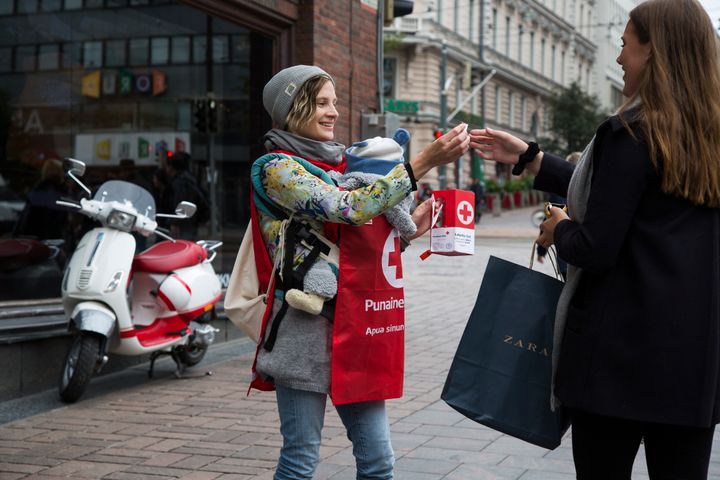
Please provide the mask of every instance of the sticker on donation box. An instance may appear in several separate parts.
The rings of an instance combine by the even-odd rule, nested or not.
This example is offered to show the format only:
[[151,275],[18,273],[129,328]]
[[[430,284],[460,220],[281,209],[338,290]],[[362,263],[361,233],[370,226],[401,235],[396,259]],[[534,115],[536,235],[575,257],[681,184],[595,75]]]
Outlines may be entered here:
[[433,192],[432,200],[433,204],[432,213],[431,244],[431,248],[420,257],[424,259],[431,254],[452,256],[461,255],[474,255],[475,237],[475,210],[474,193],[469,191],[453,189],[451,190],[437,190]]

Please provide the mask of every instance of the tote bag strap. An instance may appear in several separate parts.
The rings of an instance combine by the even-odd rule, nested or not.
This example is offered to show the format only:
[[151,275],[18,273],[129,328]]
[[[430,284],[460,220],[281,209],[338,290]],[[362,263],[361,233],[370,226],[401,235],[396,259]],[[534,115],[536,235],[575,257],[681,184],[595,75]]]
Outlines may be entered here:
[[[552,246],[547,249],[547,256],[550,260],[556,279],[563,281],[562,275],[560,274],[558,266],[556,249]],[[533,241],[531,250],[531,254],[529,263],[529,267],[531,270],[533,269],[536,253],[537,242]]]

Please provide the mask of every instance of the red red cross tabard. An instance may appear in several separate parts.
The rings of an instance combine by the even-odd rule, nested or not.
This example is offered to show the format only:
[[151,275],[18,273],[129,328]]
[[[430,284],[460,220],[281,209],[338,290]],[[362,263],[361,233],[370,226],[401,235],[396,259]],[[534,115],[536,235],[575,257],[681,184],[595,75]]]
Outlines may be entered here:
[[340,404],[402,397],[404,369],[404,295],[402,285],[402,267],[400,257],[400,244],[398,234],[381,214],[368,224],[361,226],[340,225],[340,261],[337,302],[333,326],[331,396],[334,404]]

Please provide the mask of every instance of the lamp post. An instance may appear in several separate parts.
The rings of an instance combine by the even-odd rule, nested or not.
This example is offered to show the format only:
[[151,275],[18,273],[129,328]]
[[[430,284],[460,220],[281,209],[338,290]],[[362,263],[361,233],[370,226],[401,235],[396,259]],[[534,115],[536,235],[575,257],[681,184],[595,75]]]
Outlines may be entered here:
[[[440,117],[438,125],[440,130],[445,133],[447,129],[447,89],[450,85],[446,85],[447,55],[447,46],[445,41],[443,39],[441,50],[440,80],[439,84],[440,90]],[[438,167],[438,179],[440,189],[445,189],[446,185],[446,166],[443,165]]]

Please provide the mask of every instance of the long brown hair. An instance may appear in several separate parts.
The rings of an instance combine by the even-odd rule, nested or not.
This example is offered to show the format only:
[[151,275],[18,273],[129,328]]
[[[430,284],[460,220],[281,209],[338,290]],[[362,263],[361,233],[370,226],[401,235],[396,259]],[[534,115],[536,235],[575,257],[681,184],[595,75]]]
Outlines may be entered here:
[[294,100],[286,120],[286,130],[294,132],[312,120],[316,110],[316,100],[319,93],[326,82],[333,81],[328,75],[318,75],[306,81],[300,88]]
[[651,158],[662,177],[661,191],[690,200],[693,204],[720,207],[720,65],[718,40],[710,18],[697,0],[648,0],[630,11],[630,19],[642,44],[650,43],[651,55],[637,91],[621,108],[622,113],[640,100],[641,105],[638,118],[642,133],[649,147]]

